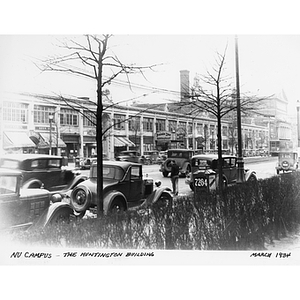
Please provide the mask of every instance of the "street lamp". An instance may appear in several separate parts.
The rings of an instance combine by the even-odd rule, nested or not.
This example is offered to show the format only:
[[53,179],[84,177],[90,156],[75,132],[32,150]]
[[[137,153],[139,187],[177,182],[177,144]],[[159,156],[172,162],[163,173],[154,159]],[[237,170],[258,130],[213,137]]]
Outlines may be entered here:
[[50,131],[49,141],[49,145],[50,149],[49,150],[49,154],[52,155],[52,126],[53,118],[54,118],[53,114],[49,114]]

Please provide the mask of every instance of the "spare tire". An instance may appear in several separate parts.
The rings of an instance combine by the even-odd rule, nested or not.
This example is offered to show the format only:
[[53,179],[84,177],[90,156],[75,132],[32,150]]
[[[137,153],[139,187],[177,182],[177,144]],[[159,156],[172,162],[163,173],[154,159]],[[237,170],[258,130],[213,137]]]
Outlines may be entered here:
[[84,186],[76,186],[73,190],[71,194],[70,201],[70,203],[74,210],[79,213],[86,211],[89,207],[91,203],[91,196],[90,192],[88,188]]
[[169,172],[171,172],[171,161],[173,160],[169,160],[169,159],[165,161],[164,166],[165,170]]

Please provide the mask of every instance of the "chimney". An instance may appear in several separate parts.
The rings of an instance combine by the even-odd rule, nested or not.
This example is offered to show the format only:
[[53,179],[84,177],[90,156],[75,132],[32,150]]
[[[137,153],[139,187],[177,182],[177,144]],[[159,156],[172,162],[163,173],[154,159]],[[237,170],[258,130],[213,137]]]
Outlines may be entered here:
[[181,70],[180,73],[180,100],[183,101],[183,100],[188,99],[189,91],[189,71],[187,70]]

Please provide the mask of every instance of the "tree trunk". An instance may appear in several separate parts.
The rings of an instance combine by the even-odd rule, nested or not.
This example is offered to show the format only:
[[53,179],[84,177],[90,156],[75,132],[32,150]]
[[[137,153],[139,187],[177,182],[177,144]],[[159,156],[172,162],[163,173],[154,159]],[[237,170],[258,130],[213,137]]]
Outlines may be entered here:
[[103,111],[102,96],[102,67],[103,69],[102,60],[102,55],[101,50],[99,44],[99,62],[98,67],[97,90],[97,121],[96,132],[97,154],[97,193],[98,197],[97,210],[97,219],[103,214],[103,158],[102,153],[103,155],[102,132],[102,115]]

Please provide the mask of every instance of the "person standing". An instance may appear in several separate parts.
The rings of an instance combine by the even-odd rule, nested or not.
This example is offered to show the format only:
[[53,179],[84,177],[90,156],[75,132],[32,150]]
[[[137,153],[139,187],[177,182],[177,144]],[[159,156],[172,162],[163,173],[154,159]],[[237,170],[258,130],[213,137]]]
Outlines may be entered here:
[[171,177],[170,175],[172,185],[173,193],[174,195],[178,195],[178,188],[179,172],[179,167],[173,159],[171,162]]

